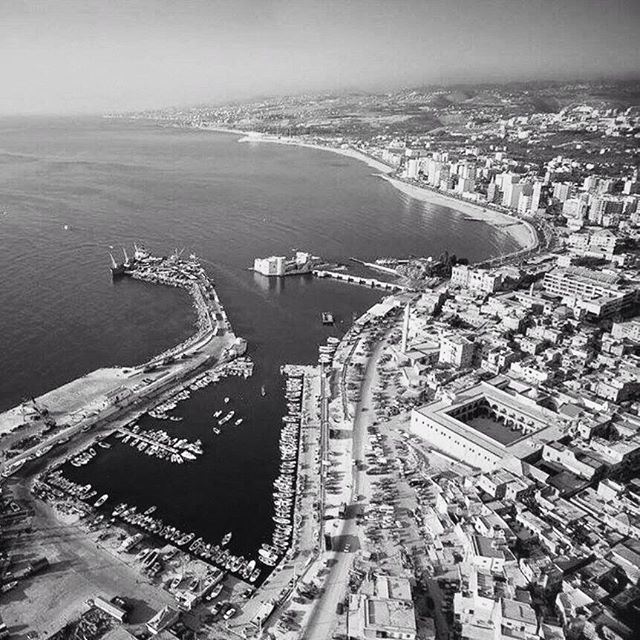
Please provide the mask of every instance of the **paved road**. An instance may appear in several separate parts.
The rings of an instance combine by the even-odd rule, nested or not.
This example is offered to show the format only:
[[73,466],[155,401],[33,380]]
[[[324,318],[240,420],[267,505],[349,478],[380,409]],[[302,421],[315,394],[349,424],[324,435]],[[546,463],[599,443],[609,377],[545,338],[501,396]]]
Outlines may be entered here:
[[[332,560],[334,564],[330,568],[324,584],[324,592],[318,600],[306,624],[307,631],[304,635],[305,640],[326,640],[330,638],[336,626],[336,610],[338,603],[344,599],[348,588],[349,574],[353,563],[354,553],[358,547],[358,539],[362,534],[362,527],[356,521],[353,507],[358,504],[357,498],[363,485],[365,472],[363,467],[359,468],[352,464],[352,491],[349,511],[352,515],[349,519],[341,521],[342,527],[336,537],[344,544],[350,543],[352,549],[348,552],[338,551],[324,553],[324,558]],[[353,436],[352,456],[353,460],[363,460],[366,441],[367,428],[371,422],[372,388],[375,368],[381,355],[384,340],[379,340],[367,362],[361,388],[360,400],[356,406],[353,427]],[[356,349],[352,349],[351,356]]]

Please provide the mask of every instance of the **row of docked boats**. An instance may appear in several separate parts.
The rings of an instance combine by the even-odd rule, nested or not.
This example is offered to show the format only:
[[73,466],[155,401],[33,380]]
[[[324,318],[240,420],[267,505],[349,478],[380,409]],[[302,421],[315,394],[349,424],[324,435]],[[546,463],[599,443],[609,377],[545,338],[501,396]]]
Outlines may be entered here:
[[217,382],[226,377],[233,375],[248,378],[253,372],[253,363],[248,357],[240,357],[228,363],[223,366],[211,369],[196,378],[185,388],[179,391],[147,412],[149,416],[156,419],[163,420],[168,420],[177,422],[184,419],[179,416],[170,416],[169,413],[175,409],[180,402],[189,399],[192,391],[196,391]]
[[[222,370],[215,370],[215,373],[221,371],[226,375],[233,375],[246,378],[250,377],[253,373],[254,365],[250,358],[246,357],[238,357],[226,364]],[[211,375],[210,371],[209,375]]]
[[249,582],[255,582],[260,575],[261,571],[256,565],[256,561],[232,554],[227,547],[232,537],[232,533],[228,532],[218,544],[207,543],[201,537],[195,538],[195,533],[185,532],[171,525],[165,525],[162,520],[152,515],[155,510],[154,506],[139,514],[137,507],[121,503],[112,510],[112,516],[121,520],[137,528],[164,539],[202,559]]
[[155,419],[176,421],[180,421],[184,418],[175,416],[169,416],[168,413],[176,408],[180,402],[189,399],[191,395],[189,389],[182,389],[163,402],[157,405],[151,410],[148,411],[148,415]]
[[326,339],[326,344],[319,346],[319,356],[318,360],[320,364],[331,364],[334,355],[340,342],[338,338],[331,336]]
[[97,496],[97,491],[93,489],[91,484],[82,485],[66,478],[60,469],[49,473],[41,479],[43,482],[60,490],[67,494],[72,496],[84,502],[88,502]]
[[71,465],[78,467],[83,466],[87,464],[97,455],[97,451],[93,446],[87,449],[72,457],[70,460]]
[[280,435],[279,446],[281,459],[278,478],[275,478],[273,495],[274,499],[274,530],[271,544],[263,544],[259,552],[260,561],[269,566],[274,566],[289,547],[293,530],[293,518],[296,494],[297,461],[301,421],[301,406],[303,386],[303,378],[301,374],[292,375],[288,374],[286,380],[285,397],[287,402],[288,412],[283,418],[283,425]]
[[144,454],[157,457],[178,464],[194,460],[203,453],[201,439],[192,442],[184,438],[175,437],[162,430],[144,430],[135,424],[131,427],[118,430],[115,437],[135,448]]

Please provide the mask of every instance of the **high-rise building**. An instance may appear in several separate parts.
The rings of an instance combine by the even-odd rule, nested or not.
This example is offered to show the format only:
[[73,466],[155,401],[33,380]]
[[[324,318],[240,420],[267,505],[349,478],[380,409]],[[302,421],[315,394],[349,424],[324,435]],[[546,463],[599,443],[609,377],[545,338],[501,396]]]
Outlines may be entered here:
[[502,203],[505,206],[511,209],[517,209],[522,195],[528,196],[532,195],[532,186],[530,183],[522,182],[508,182],[505,186]]
[[554,183],[553,196],[554,198],[562,202],[566,201],[569,197],[572,185],[569,183],[564,182],[562,183]]
[[473,193],[475,188],[475,182],[473,178],[464,178],[460,177],[456,186],[456,191],[461,194],[466,193]]
[[531,198],[530,209],[532,213],[536,213],[541,207],[541,203],[542,191],[544,183],[540,181],[537,181],[533,183]]
[[501,192],[498,186],[495,182],[491,182],[488,187],[487,192],[487,201],[491,203],[496,203],[500,202],[501,198]]
[[594,175],[590,175],[585,178],[582,186],[583,190],[588,191],[593,191],[597,189],[598,184],[599,180],[598,176]]
[[593,224],[603,224],[604,217],[617,216],[623,213],[624,203],[621,199],[610,196],[603,196],[605,195],[592,198],[590,203],[588,219]]
[[428,174],[427,172],[428,183],[432,186],[438,186],[440,182],[440,175],[443,165],[442,161],[432,160],[431,161],[428,166]]
[[417,179],[419,170],[419,158],[410,158],[407,162],[405,167],[405,171],[404,173],[406,178],[413,179]]
[[518,213],[522,214],[526,214],[530,212],[531,208],[532,196],[521,193],[518,202],[517,209]]
[[509,172],[504,172],[495,176],[495,181],[499,188],[504,192],[508,184],[512,184],[520,182],[520,176],[516,174]]
[[581,218],[585,215],[587,207],[586,203],[582,199],[578,198],[570,198],[565,201],[563,205],[562,212],[565,217],[572,218]]

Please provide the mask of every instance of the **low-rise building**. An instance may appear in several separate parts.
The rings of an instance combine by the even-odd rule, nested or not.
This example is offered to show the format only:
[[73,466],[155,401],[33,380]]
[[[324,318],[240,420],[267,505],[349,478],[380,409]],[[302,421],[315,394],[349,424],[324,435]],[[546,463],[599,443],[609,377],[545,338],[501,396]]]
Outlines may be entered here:
[[360,593],[351,596],[349,603],[349,636],[361,640],[372,638],[393,638],[401,640],[416,640],[417,630],[414,606],[412,601],[410,584],[407,578],[378,575],[370,582],[363,586]]

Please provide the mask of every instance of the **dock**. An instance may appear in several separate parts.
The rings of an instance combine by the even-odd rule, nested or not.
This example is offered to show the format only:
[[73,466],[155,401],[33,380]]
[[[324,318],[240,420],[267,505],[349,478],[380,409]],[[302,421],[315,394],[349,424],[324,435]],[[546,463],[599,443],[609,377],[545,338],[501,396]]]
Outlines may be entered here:
[[[183,288],[190,294],[197,314],[195,333],[181,343],[137,366],[99,369],[36,398],[31,409],[24,402],[0,415],[0,448],[19,450],[11,459],[12,463],[30,460],[43,447],[66,441],[81,431],[103,429],[137,411],[143,413],[152,402],[194,376],[226,363],[243,354],[246,349],[246,342],[235,336],[224,309],[206,272],[194,255],[184,260],[176,253],[168,257],[154,257],[137,247],[133,258],[125,260],[123,275],[118,272],[118,277],[129,277],[154,283]],[[29,436],[34,436],[34,444],[24,448],[17,446]],[[0,460],[0,472],[9,464]],[[35,415],[26,418],[26,408]]]
[[165,452],[170,456],[176,454],[181,456],[185,449],[184,447],[179,447],[167,444],[159,440],[157,440],[145,434],[145,432],[137,431],[124,427],[120,427],[116,432],[129,436],[137,442],[145,442],[150,447],[154,447]]

